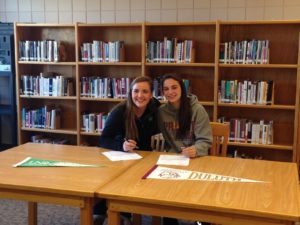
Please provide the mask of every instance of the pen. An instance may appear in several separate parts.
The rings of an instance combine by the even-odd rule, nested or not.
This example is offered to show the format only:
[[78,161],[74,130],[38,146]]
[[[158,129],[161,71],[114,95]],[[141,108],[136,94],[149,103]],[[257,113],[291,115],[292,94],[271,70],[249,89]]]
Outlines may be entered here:
[[180,149],[179,153],[183,153],[182,152],[185,147],[181,146],[183,147],[180,147]]
[[[125,138],[124,137],[124,141],[130,142],[129,139]],[[139,149],[139,147],[137,146],[135,146],[135,149]]]

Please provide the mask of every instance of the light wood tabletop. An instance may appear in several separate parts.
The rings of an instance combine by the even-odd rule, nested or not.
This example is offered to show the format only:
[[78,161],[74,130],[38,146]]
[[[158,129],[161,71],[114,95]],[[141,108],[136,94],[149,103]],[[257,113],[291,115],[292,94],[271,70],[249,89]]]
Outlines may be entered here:
[[115,180],[102,187],[97,191],[96,196],[108,199],[109,211],[109,225],[115,225],[119,223],[119,212],[129,212],[157,216],[175,217],[183,219],[198,220],[221,224],[236,225],[246,224],[247,225],[259,224],[263,225],[280,224],[291,224],[292,221],[299,221],[300,217],[297,167],[295,163],[290,163],[245,159],[207,156],[190,160],[190,165],[186,167],[182,166],[167,166],[167,167],[222,175],[254,180],[263,182],[237,182],[215,181],[191,180],[176,180],[142,179],[143,175],[155,165],[158,159],[160,153],[153,152],[141,161],[133,166]]
[[[80,207],[81,211],[81,224],[84,225],[92,224],[92,214],[93,202],[95,191],[105,184],[114,179],[136,162],[136,160],[112,162],[100,153],[105,150],[95,147],[86,147],[65,145],[39,144],[28,143],[2,152],[0,152],[0,198],[7,198],[29,201],[29,224],[37,224],[36,217],[36,203],[39,202],[68,205],[73,206]],[[49,160],[54,160],[71,162],[85,164],[92,164],[101,165],[101,167],[95,167],[91,168],[85,167],[50,167],[28,168],[22,167],[14,168],[13,165],[25,159],[27,157],[31,157]],[[146,152],[141,152],[142,155],[146,155]]]

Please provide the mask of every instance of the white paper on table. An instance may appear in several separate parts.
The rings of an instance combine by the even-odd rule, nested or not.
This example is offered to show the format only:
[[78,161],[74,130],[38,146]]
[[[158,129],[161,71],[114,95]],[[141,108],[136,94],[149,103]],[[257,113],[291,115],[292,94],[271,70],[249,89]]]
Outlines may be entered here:
[[157,164],[162,165],[171,165],[188,166],[190,158],[183,155],[160,155],[159,160],[158,158]]
[[106,156],[106,157],[112,161],[131,160],[135,160],[143,158],[142,157],[142,156],[136,153],[123,152],[119,151],[108,151],[106,152],[102,152],[102,154]]

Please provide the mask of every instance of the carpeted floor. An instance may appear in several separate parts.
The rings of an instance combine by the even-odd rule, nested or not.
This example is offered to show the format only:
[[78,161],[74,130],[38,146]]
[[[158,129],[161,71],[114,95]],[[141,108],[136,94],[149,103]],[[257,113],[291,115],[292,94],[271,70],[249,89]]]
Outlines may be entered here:
[[[74,207],[70,207],[57,205],[43,204],[38,204],[38,225],[80,225],[80,218],[79,209]],[[27,225],[27,203],[22,201],[6,200],[0,199],[0,225]],[[142,225],[147,225],[151,224],[151,218],[144,217]],[[300,223],[296,223],[295,225],[300,225]]]
[[[57,205],[43,204],[38,204],[38,225],[80,225],[80,218],[79,209],[74,207],[70,207]],[[27,225],[27,203],[22,201],[6,200],[0,199],[0,225]]]
[[[38,204],[38,225],[80,225],[80,215],[79,208],[48,204]],[[6,200],[0,199],[0,225],[27,225],[28,223],[27,218],[28,220],[27,211],[27,202],[21,201],[10,200]],[[151,217],[143,217],[142,225],[151,225]]]

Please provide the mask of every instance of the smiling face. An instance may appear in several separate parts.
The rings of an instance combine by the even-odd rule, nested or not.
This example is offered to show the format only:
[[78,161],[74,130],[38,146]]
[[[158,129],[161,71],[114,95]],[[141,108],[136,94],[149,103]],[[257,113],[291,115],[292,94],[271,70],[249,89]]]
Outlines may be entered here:
[[133,85],[131,94],[132,100],[136,107],[140,109],[145,109],[147,106],[152,97],[152,94],[150,86],[148,82],[139,82]]
[[174,106],[175,108],[179,108],[180,104],[180,100],[182,92],[181,89],[179,82],[171,78],[167,79],[166,79],[163,84],[163,93],[168,102]]

